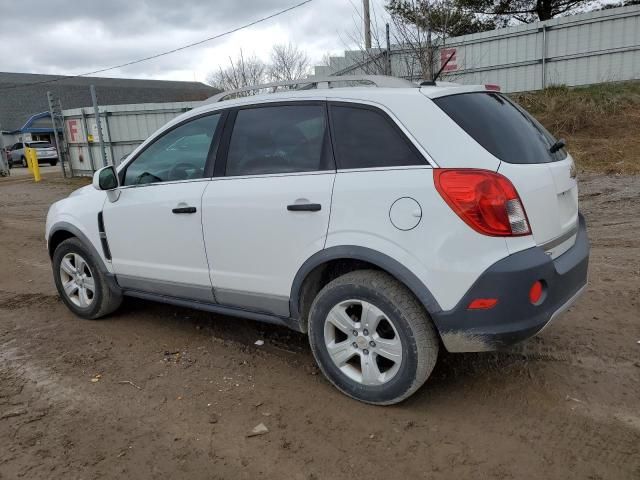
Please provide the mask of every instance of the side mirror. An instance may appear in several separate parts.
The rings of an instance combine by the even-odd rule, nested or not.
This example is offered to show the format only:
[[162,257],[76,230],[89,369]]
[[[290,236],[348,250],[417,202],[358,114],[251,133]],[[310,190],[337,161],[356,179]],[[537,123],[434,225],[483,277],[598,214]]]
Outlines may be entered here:
[[101,168],[94,173],[92,185],[98,190],[104,190],[108,191],[118,188],[118,179],[115,167],[111,166]]

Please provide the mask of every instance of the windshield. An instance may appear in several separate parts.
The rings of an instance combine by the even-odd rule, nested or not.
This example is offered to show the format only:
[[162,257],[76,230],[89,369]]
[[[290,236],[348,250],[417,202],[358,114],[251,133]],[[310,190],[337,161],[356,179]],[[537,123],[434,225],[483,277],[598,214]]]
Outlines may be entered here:
[[494,92],[476,92],[447,96],[434,99],[435,103],[467,133],[482,146],[499,159],[508,163],[523,164],[545,163],[560,160],[566,157],[566,152],[562,149],[553,154],[548,150],[557,141],[542,125],[523,109],[505,96]]
[[32,143],[28,143],[27,146],[37,149],[49,148],[53,148],[53,147],[50,143],[46,142],[30,142]]

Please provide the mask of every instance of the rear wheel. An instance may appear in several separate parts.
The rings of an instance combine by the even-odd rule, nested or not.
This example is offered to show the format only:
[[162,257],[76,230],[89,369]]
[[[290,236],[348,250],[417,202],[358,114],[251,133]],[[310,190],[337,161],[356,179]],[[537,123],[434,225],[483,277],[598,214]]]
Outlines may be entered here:
[[49,160],[49,164],[52,166],[55,166],[57,164],[57,160],[52,160],[50,162]]
[[363,402],[382,405],[398,403],[414,393],[427,379],[436,363],[439,345],[437,334],[423,307],[406,287],[384,272],[369,270],[347,273],[326,285],[315,298],[309,314],[309,334],[312,351],[323,373],[343,393]]
[[121,296],[110,289],[105,277],[98,267],[98,261],[88,249],[76,238],[71,238],[61,243],[54,252],[52,265],[55,283],[60,296],[69,309],[78,316],[88,319],[97,319],[109,314],[118,308],[122,300]]

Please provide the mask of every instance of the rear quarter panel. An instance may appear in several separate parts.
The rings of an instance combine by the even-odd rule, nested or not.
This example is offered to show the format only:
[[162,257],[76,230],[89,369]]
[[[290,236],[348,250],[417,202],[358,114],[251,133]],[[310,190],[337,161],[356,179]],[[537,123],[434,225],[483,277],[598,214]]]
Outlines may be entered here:
[[[432,169],[428,167],[403,167],[405,168],[352,171],[338,171],[335,181],[329,229],[326,246],[355,245],[370,248],[393,258],[411,270],[428,288],[444,311],[453,308],[481,273],[491,265],[508,254],[505,239],[478,234],[465,224],[449,207],[440,196],[434,186]],[[400,230],[392,224],[389,213],[392,204],[401,197],[411,197],[421,205],[422,216],[417,226],[410,230]]]

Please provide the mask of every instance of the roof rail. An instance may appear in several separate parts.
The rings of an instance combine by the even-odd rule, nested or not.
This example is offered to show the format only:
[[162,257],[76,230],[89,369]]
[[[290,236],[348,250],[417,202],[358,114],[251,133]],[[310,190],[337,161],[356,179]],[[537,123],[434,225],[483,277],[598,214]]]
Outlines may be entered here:
[[231,95],[253,91],[272,88],[274,94],[277,87],[290,86],[300,86],[298,89],[321,88],[330,88],[330,83],[347,82],[353,82],[368,83],[381,88],[407,88],[409,87],[418,88],[418,85],[405,79],[395,77],[378,75],[346,75],[342,76],[321,76],[289,81],[281,81],[258,85],[250,86],[228,91],[225,91],[211,97],[203,102],[204,104],[220,102]]

